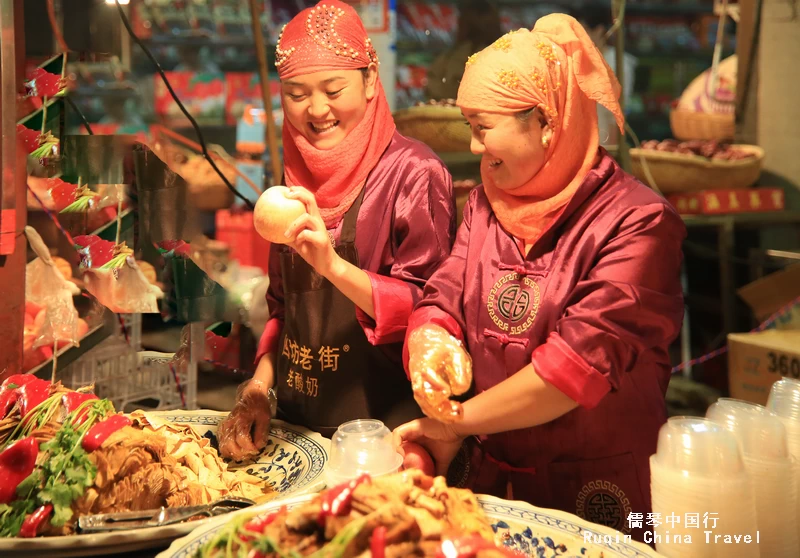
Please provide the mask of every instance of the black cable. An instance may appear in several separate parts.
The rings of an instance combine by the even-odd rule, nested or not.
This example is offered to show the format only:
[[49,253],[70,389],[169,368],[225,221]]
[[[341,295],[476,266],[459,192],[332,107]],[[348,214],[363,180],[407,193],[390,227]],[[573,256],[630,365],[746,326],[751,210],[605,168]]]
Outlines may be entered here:
[[80,110],[76,103],[71,99],[68,93],[64,95],[67,102],[70,106],[77,114],[81,120],[82,123],[89,135],[94,135],[90,125],[86,117]]
[[118,0],[115,0],[122,22],[131,38],[135,41],[153,64],[160,76],[171,96],[178,106],[181,111],[189,120],[197,135],[198,141],[201,146],[204,157],[234,195],[242,200],[249,209],[253,210],[254,206],[252,202],[239,192],[235,188],[217,166],[210,156],[199,126],[195,120],[182,103],[172,88],[163,70],[158,62],[150,51],[133,30],[129,21],[123,9]]

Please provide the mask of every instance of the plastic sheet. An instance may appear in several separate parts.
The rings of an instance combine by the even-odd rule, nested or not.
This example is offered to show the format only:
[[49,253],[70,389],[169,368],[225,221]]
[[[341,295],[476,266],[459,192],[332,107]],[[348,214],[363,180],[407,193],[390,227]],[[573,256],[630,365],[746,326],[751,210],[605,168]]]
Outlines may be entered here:
[[186,181],[174,171],[148,147],[138,143],[134,148],[133,155],[137,185],[139,220],[139,234],[143,241],[157,244],[163,241],[192,238],[192,234],[188,230],[190,222],[188,208],[188,187]]
[[26,302],[30,302],[44,308],[44,314],[37,316],[37,322],[32,330],[35,336],[32,342],[32,347],[51,346],[57,342],[63,342],[77,345],[79,341],[78,332],[78,323],[79,317],[74,305],[73,297],[81,293],[78,287],[64,277],[53,261],[48,249],[36,231],[31,227],[26,227],[25,231],[34,252],[39,256],[26,265]]
[[163,291],[149,281],[134,259],[132,250],[128,248],[124,242],[119,245],[102,239],[95,235],[83,235],[74,238],[76,246],[81,257],[81,265],[87,290],[102,304],[115,313],[159,313],[158,300],[163,298]]
[[67,182],[93,185],[126,184],[125,168],[125,161],[130,155],[135,139],[133,135],[65,135],[63,139],[62,168],[63,173],[62,178]]
[[226,290],[212,279],[189,257],[171,257],[176,299],[176,312],[178,320],[186,322],[194,322],[237,321],[239,317],[238,309],[229,299]]

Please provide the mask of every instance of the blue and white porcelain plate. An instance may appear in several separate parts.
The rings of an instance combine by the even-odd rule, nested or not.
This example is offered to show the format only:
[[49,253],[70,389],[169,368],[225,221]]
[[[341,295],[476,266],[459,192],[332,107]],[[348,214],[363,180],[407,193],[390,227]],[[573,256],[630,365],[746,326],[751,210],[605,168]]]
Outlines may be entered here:
[[[310,497],[325,487],[324,470],[328,460],[330,441],[319,434],[300,427],[273,420],[270,426],[270,435],[267,446],[259,458],[252,462],[239,465],[229,464],[230,470],[243,469],[262,479],[279,493],[278,497],[268,503],[281,505],[282,501],[303,495]],[[28,539],[24,538],[0,538],[0,556],[13,556],[17,558],[59,558],[116,554],[154,548],[163,548],[179,537],[184,537],[194,530],[230,516],[220,517],[161,527],[102,533]],[[149,416],[161,418],[170,422],[190,425],[199,435],[209,438],[213,446],[217,447],[217,428],[228,413],[202,410],[198,411],[172,411],[148,413]]]
[[[229,464],[229,470],[243,470],[263,480],[281,495],[281,499],[311,492],[318,492],[325,487],[323,471],[328,460],[330,441],[319,434],[302,427],[290,425],[278,420],[272,420],[270,426],[270,435],[266,447],[257,460],[241,464]],[[176,423],[189,425],[201,436],[209,438],[212,446],[218,449],[217,431],[220,423],[227,417],[228,413],[212,411],[166,411],[147,414]]]
[[[508,501],[489,496],[478,495],[478,499],[482,509],[491,522],[497,537],[498,542],[531,558],[663,558],[647,545],[627,540],[623,534],[612,529],[587,522],[573,515],[554,510],[538,508],[524,502]],[[187,536],[173,542],[169,549],[159,554],[157,558],[194,558],[196,552],[222,529],[229,520],[230,516],[202,526]],[[315,495],[308,494],[277,503],[270,502],[256,508],[259,513],[268,514],[283,506],[291,510],[310,501]],[[247,513],[247,509],[236,513]]]

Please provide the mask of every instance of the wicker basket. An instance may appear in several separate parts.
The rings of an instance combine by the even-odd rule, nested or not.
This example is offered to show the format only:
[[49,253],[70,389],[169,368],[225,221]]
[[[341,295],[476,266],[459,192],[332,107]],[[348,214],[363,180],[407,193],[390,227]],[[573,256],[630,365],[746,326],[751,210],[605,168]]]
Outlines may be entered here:
[[471,132],[466,120],[457,107],[447,107],[426,105],[397,111],[393,116],[398,130],[401,134],[421,141],[437,152],[446,153],[470,151]]
[[[711,160],[698,156],[642,149],[630,149],[632,173],[643,182],[656,188],[665,194],[718,189],[744,189],[753,186],[760,176],[764,154],[764,150],[757,146],[747,145],[733,145],[738,149],[754,154],[754,157],[733,161]],[[642,161],[643,157],[646,163],[655,185],[648,179]]]
[[190,183],[188,186],[194,207],[201,211],[211,212],[223,209],[229,209],[235,200],[233,193],[222,181],[212,183]]
[[672,109],[670,113],[670,123],[672,132],[675,138],[685,141],[694,140],[716,140],[720,141],[733,140],[735,133],[735,113],[702,113],[679,109]]

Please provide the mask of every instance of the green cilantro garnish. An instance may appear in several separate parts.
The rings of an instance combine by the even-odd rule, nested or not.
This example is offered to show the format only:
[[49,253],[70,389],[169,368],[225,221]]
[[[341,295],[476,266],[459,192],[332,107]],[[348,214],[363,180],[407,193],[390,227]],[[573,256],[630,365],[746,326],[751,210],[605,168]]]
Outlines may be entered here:
[[[45,504],[53,504],[52,526],[61,527],[70,521],[73,515],[72,504],[84,494],[85,490],[93,485],[96,472],[87,452],[80,446],[84,436],[92,426],[114,412],[112,402],[105,400],[87,400],[66,417],[61,427],[52,439],[40,446],[39,451],[47,453],[30,476],[21,482],[17,489],[17,499],[6,505],[0,505],[0,537],[16,537],[26,516]],[[49,422],[58,408],[62,393],[57,393],[29,412],[12,434],[10,440],[22,439],[30,435],[34,429],[43,426]],[[85,413],[85,421],[79,425],[74,424],[75,419]]]

